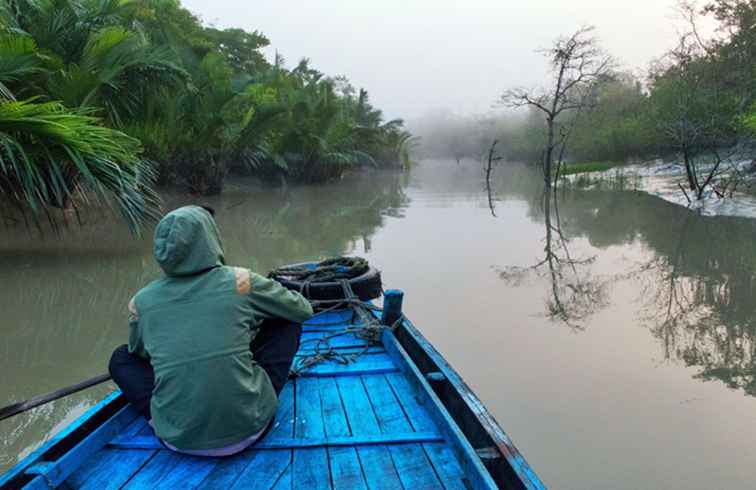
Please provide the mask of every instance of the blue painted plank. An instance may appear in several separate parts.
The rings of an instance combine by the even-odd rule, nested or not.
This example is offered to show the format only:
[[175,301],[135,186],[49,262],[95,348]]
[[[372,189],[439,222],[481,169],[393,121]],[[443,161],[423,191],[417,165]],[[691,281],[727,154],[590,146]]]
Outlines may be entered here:
[[284,472],[280,477],[276,483],[272,486],[271,490],[293,490],[292,471],[292,465],[289,465]]
[[[424,399],[413,389],[403,374],[391,374],[386,376],[413,428],[417,431],[423,431],[436,430],[436,426],[429,414],[420,401]],[[466,486],[464,482],[465,475],[463,470],[450,447],[444,443],[442,444],[423,444],[423,448],[427,456],[433,465],[446,490],[465,490]]]
[[[364,344],[361,345],[350,346],[335,348],[334,350],[339,354],[344,356],[357,355],[363,355],[386,354],[386,350],[381,346],[370,346],[366,350]],[[311,356],[317,352],[315,350],[305,348],[298,351],[295,357],[304,357]]]
[[352,310],[345,309],[343,310],[337,310],[328,312],[318,313],[303,324],[303,328],[307,328],[313,326],[317,326],[321,327],[325,324],[330,324],[338,322],[348,324],[352,321],[353,314]]
[[[445,440],[439,432],[426,431],[426,432],[391,433],[355,436],[330,436],[318,438],[296,438],[273,436],[267,436],[252,447],[256,450],[261,451],[266,450],[301,449],[327,447],[368,446],[377,445],[436,442]],[[129,450],[137,450],[164,449],[157,438],[153,436],[134,436],[130,438],[114,438],[107,447],[114,449]]]
[[433,419],[436,425],[445,437],[462,467],[469,482],[473,489],[495,489],[497,486],[486,469],[475,451],[420,372],[391,332],[386,329],[382,337],[384,345],[404,374],[404,379],[411,384],[411,391],[423,400],[423,405],[428,409],[428,413]]
[[[337,384],[351,431],[355,437],[373,437],[381,435],[377,420],[361,379],[357,377],[342,377],[335,380]],[[370,489],[388,490],[402,487],[388,449],[384,444],[374,446],[358,446],[357,451],[361,464],[364,477]]]
[[345,376],[358,376],[366,374],[381,374],[393,372],[397,372],[399,368],[388,354],[377,354],[369,356],[361,356],[354,363],[342,364],[332,361],[325,362],[318,364],[301,374],[302,377],[322,377]]
[[[389,445],[389,449],[396,469],[404,488],[443,488],[437,477],[433,468],[421,446],[417,444]],[[407,432],[413,430],[385,377],[386,376],[363,376],[362,379],[374,410],[380,428],[383,433]]]
[[158,451],[127,483],[123,488],[131,490],[149,488],[153,488],[158,481],[167,473],[180,462],[184,456],[168,450],[163,449]]
[[[103,472],[103,468],[108,468],[121,453],[125,453],[124,460],[128,460],[133,461],[134,466],[131,472],[125,467],[119,467],[113,476],[112,481],[116,482],[123,478],[120,482],[121,485],[126,481],[149,459],[154,455],[154,451],[140,451],[132,453],[125,451],[118,451],[107,447],[100,450],[79,466],[80,467],[67,478],[66,483],[73,488],[82,488],[89,481],[90,477],[95,476],[95,481],[101,481],[101,473],[107,474]],[[127,426],[116,438],[121,437],[132,437],[140,432],[147,424],[147,420],[141,416],[137,416],[134,421]],[[156,447],[153,449],[160,449],[160,447]]]
[[110,404],[117,403],[118,399],[121,395],[120,391],[115,391],[91,408],[44,444],[9,470],[0,476],[0,487],[3,487],[5,484],[18,475],[23,473],[26,469],[39,460],[42,455],[55,445],[75,431],[96,414]]
[[448,444],[444,442],[442,443],[426,443],[422,444],[423,449],[431,462],[442,483],[447,490],[467,490],[469,486],[467,478],[461,466],[454,453]]
[[[98,490],[103,489],[112,490],[119,489],[135,474],[155,455],[156,451],[150,450],[117,450],[105,449],[99,453],[104,462],[83,484],[76,487],[82,490]],[[71,483],[71,477],[66,481]]]
[[[333,347],[354,346],[360,346],[365,344],[365,340],[355,336],[355,335],[352,333],[335,337],[328,340],[328,344]],[[301,348],[314,348],[317,341],[323,338],[324,334],[317,332],[303,332],[301,339]]]
[[292,450],[260,451],[253,449],[250,451],[254,453],[254,457],[232,486],[231,489],[247,489],[252,488],[269,489],[279,480],[286,469],[290,466],[292,458]]
[[[253,448],[244,452],[242,457],[246,459],[248,463],[243,470],[234,475],[235,488],[249,488],[256,487],[268,489],[272,487],[276,481],[280,479],[284,471],[291,466],[292,450],[262,451]],[[292,437],[294,433],[295,411],[294,413],[295,401],[294,382],[288,381],[279,396],[279,403],[274,422],[274,426],[266,437],[257,443],[259,445],[274,437]],[[228,484],[220,484],[221,476],[217,475],[212,481],[213,485],[207,488],[230,488]],[[231,478],[226,476],[227,481]]]
[[225,489],[230,488],[248,466],[254,458],[255,450],[247,450],[231,456],[218,459],[215,465],[200,484],[199,488]]
[[[362,474],[360,462],[355,447],[329,447],[328,452],[331,480],[332,485],[334,489],[367,489]],[[335,378],[319,378],[319,386],[325,431],[327,438],[342,437],[352,439],[346,416]]]
[[[313,378],[300,378],[295,381],[296,418],[295,423],[295,438],[323,438],[325,434],[318,380]],[[293,479],[292,483],[295,488],[318,489],[331,488],[330,483],[327,453],[326,448],[317,448],[315,449],[295,449],[293,457]]]
[[217,458],[200,457],[184,455],[173,467],[169,469],[157,483],[157,488],[170,489],[178,489],[176,488],[189,489],[200,488],[200,484],[213,469],[218,462]]
[[116,415],[95,430],[79,443],[54,462],[34,463],[25,470],[27,474],[40,474],[49,485],[59,486],[90,457],[104,447],[106,443],[132,422],[137,416],[137,412],[129,406],[125,406]]
[[294,437],[295,409],[295,402],[294,381],[290,380],[285,385],[279,397],[279,403],[274,422],[274,426],[269,433],[267,438],[278,437]]

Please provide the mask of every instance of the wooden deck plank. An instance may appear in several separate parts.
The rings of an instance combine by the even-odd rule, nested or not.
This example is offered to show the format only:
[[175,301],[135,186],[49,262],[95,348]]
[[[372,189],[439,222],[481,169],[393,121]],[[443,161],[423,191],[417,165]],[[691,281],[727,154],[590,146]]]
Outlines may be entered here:
[[134,475],[155,455],[156,451],[152,450],[110,450],[106,449],[102,452],[110,451],[110,454],[100,454],[99,457],[106,463],[98,465],[98,469],[81,485],[75,486],[71,481],[71,477],[67,482],[74,488],[78,488],[82,490],[119,489]]
[[322,377],[345,376],[356,376],[368,374],[380,374],[394,372],[398,372],[399,368],[395,364],[391,357],[385,353],[378,353],[374,355],[361,356],[354,362],[346,364],[341,364],[334,361],[329,361],[318,364],[301,374],[302,377]]
[[[225,470],[237,472],[231,475],[216,474],[212,473],[205,483],[208,488],[230,488],[230,484],[222,483],[223,479],[230,482],[234,482],[236,488],[250,488],[256,485],[260,488],[271,488],[281,477],[283,472],[291,466],[292,450],[262,451],[253,448],[233,457],[239,458],[239,466],[246,462],[241,471],[237,471],[235,465]],[[288,381],[279,396],[279,402],[273,427],[267,436],[261,442],[273,437],[292,437],[294,433],[295,411],[295,399],[294,382]]]
[[292,466],[291,463],[270,490],[293,490],[292,473]]
[[160,450],[150,459],[148,463],[141,468],[127,483],[123,488],[128,489],[136,489],[151,488],[169,471],[180,462],[183,456],[177,453],[166,450]]
[[323,424],[326,437],[341,436],[350,436],[351,434],[340,396],[338,392],[336,381],[334,378],[320,378],[318,381],[318,389],[320,393]]
[[231,489],[270,489],[280,478],[286,469],[290,466],[292,458],[292,450],[263,451],[251,450],[254,454],[254,457],[246,468],[235,482]]
[[[404,487],[410,489],[443,488],[435,472],[422,447],[418,444],[404,444],[388,446],[394,465]],[[362,379],[375,414],[382,433],[403,432],[411,431],[412,427],[405,415],[385,376],[363,376]]]
[[[66,479],[66,484],[73,488],[81,488],[90,477],[109,465],[112,460],[119,452],[106,447],[95,453],[84,463]],[[138,434],[147,423],[147,419],[138,415],[121,433],[120,436],[130,437]],[[155,454],[154,451],[140,451],[148,454],[150,458]],[[141,468],[141,464],[134,469],[134,473]],[[123,484],[128,478],[120,483]]]
[[130,406],[126,406],[118,411],[112,418],[97,428],[72,448],[53,461],[38,461],[26,468],[25,473],[40,475],[48,486],[57,486],[63,484],[83,463],[102,450],[107,442],[129,426],[138,416],[137,412]]
[[254,459],[255,454],[254,450],[247,450],[235,455],[218,459],[217,463],[206,476],[198,487],[201,488],[226,489],[230,488]]
[[[413,389],[403,374],[395,374],[385,375],[415,431],[423,431],[436,430],[436,426],[430,415],[421,402],[424,401],[422,396]],[[466,488],[464,481],[465,475],[463,470],[448,444],[423,444],[423,448],[437,473],[444,486],[448,490],[454,489],[465,490]]]
[[66,483],[73,488],[79,488],[84,485],[87,480],[101,469],[110,463],[110,461],[118,451],[118,448],[110,449],[106,447],[94,454],[66,479]]
[[383,342],[389,352],[402,371],[403,377],[411,386],[410,390],[422,403],[440,431],[444,434],[445,438],[463,469],[471,487],[475,489],[492,489],[497,488],[496,484],[469,442],[432,389],[417,367],[409,357],[392,332],[385,330],[382,336]]
[[[379,345],[370,346],[366,349],[364,344],[355,344],[357,345],[352,345],[334,348],[337,353],[345,356],[356,355],[360,356],[365,355],[386,354],[387,353],[386,349]],[[308,347],[306,346],[298,351],[295,357],[299,358],[312,356],[317,353],[314,349],[315,345],[314,344]],[[321,349],[321,352],[325,350],[327,349]]]
[[[325,437],[325,431],[318,380],[314,378],[297,378],[295,382],[296,417],[295,422],[295,437],[303,438]],[[292,483],[295,488],[320,489],[331,489],[327,452],[325,448],[316,448],[312,449],[294,449]]]
[[[364,340],[357,337],[352,333],[347,334],[334,337],[328,340],[329,345],[333,347],[354,346],[360,346],[365,344]],[[318,340],[323,338],[324,333],[320,332],[314,332],[303,332],[301,339],[301,344],[302,348],[310,348],[314,347]]]
[[[372,436],[380,434],[380,429],[368,397],[361,379],[357,377],[344,377],[335,379],[343,402],[346,416],[354,436]],[[361,463],[363,475],[369,488],[383,490],[402,488],[400,480],[396,472],[391,456],[387,447],[383,445],[357,447],[357,453]]]
[[[417,432],[411,431],[406,433],[392,433],[356,436],[338,436],[315,438],[296,438],[272,436],[268,436],[254,445],[254,449],[259,451],[268,450],[346,447],[357,447],[375,445],[438,442],[445,440],[439,432]],[[157,438],[153,436],[135,436],[131,438],[116,438],[109,443],[109,448],[127,450],[144,449],[164,449]]]
[[157,483],[157,488],[174,489],[176,488],[189,489],[199,488],[202,482],[209,474],[218,462],[218,458],[199,457],[195,456],[183,455],[176,465],[169,469]]
[[335,323],[346,324],[350,324],[354,313],[350,310],[342,309],[344,310],[339,310],[319,313],[314,316],[305,322],[303,326],[305,329],[311,327],[321,327],[325,325],[329,325]]
[[[328,447],[328,457],[332,484],[334,489],[367,489],[362,473],[359,459],[355,447]],[[350,437],[351,433],[335,378],[319,378],[319,386],[326,437]]]
[[294,437],[295,409],[295,402],[294,381],[288,381],[284,386],[279,396],[278,408],[275,416],[274,425],[267,437]]

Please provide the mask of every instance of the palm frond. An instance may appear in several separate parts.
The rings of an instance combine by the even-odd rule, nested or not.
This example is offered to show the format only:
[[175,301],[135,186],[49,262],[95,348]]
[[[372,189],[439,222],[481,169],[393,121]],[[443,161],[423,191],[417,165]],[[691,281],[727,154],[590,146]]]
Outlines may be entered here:
[[99,125],[99,120],[83,110],[70,110],[56,102],[40,103],[32,99],[22,101],[0,100],[0,196],[16,206],[29,209],[36,218],[49,213],[50,208],[74,208],[78,202],[87,202],[92,199],[114,203],[133,232],[137,233],[144,221],[157,218],[159,199],[152,189],[154,173],[151,167],[139,157],[141,147],[138,141],[120,132]]

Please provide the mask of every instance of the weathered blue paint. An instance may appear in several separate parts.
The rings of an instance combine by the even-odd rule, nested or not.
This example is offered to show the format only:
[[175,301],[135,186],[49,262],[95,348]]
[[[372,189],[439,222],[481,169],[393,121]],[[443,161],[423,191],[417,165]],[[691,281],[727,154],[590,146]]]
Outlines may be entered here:
[[[444,438],[441,434],[432,430],[401,433],[392,433],[373,435],[352,436],[348,434],[348,426],[341,408],[341,414],[337,415],[341,420],[336,419],[342,425],[331,425],[337,435],[328,435],[324,437],[309,437],[305,438],[269,436],[255,445],[256,450],[272,450],[329,447],[350,447],[407,443],[443,442]],[[138,436],[115,436],[106,446],[113,449],[163,449],[164,447],[155,436]],[[325,406],[322,416],[326,417]]]
[[[170,452],[160,445],[150,426],[130,408],[116,392],[2,477],[0,483],[10,485],[24,477],[25,488],[47,489],[51,487],[80,489],[125,488],[243,488],[290,489],[294,488],[375,489],[413,488],[479,489],[496,487],[478,455],[439,401],[429,383],[449,380],[450,373],[442,369],[427,377],[423,376],[392,333],[385,331],[381,345],[374,345],[352,364],[324,363],[287,384],[279,398],[279,407],[271,433],[255,447],[229,458],[199,458]],[[304,326],[303,340],[316,339],[360,321],[349,311],[338,311],[316,316]],[[62,454],[50,457],[52,445],[60,442],[76,430],[91,425],[106,406],[113,413],[90,429],[89,435]],[[365,341],[349,333],[335,338],[329,343],[346,354],[361,351]],[[538,479],[518,453],[511,461],[529,482],[524,488],[543,488],[531,484]],[[299,355],[311,355],[315,342],[303,342]]]
[[395,289],[385,290],[384,294],[383,311],[381,317],[381,323],[384,325],[392,325],[402,316],[402,307],[404,294],[403,291]]

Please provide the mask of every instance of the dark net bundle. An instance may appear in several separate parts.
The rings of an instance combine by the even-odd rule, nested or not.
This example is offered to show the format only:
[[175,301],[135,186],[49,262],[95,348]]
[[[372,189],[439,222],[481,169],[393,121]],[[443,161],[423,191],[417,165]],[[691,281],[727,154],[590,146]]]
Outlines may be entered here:
[[302,281],[310,283],[321,282],[330,282],[342,280],[348,280],[365,274],[369,269],[369,265],[366,259],[359,257],[337,257],[327,259],[317,263],[314,268],[311,264],[306,264],[291,266],[285,266],[272,270],[268,275],[269,278],[281,281]]

